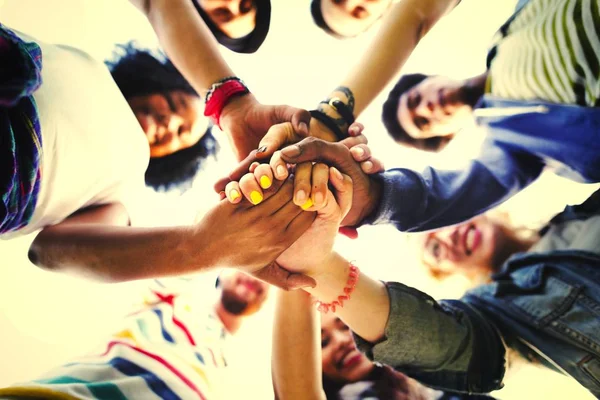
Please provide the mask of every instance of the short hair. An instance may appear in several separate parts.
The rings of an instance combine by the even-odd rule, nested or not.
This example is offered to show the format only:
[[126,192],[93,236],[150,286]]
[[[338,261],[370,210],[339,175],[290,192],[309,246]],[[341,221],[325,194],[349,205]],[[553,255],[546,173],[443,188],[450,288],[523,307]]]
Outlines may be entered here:
[[311,13],[314,23],[320,28],[328,34],[338,39],[343,39],[348,37],[341,35],[333,30],[326,22],[322,13],[321,0],[312,0],[310,8],[311,8]]
[[440,152],[452,139],[454,135],[433,137],[425,139],[419,139],[411,137],[400,124],[398,120],[397,113],[400,97],[406,92],[426,79],[433,75],[417,74],[408,74],[402,76],[388,95],[388,99],[384,102],[382,113],[382,121],[389,135],[398,143],[407,146],[430,152]]
[[197,11],[218,42],[232,51],[239,53],[253,53],[258,50],[266,38],[270,28],[271,10],[271,5],[270,0],[255,0],[256,8],[256,13],[255,28],[248,34],[240,38],[232,38],[227,35],[212,21],[208,15],[199,4],[197,0],[191,0]]
[[[182,91],[188,94],[199,97],[197,93],[167,57],[161,52],[138,48],[134,42],[130,42],[124,45],[118,45],[112,60],[105,61],[116,83],[123,95],[127,99],[138,96],[146,96],[158,93],[162,94],[174,91]],[[174,189],[184,191],[190,188],[197,173],[200,169],[204,160],[211,156],[215,157],[219,146],[211,133],[210,125],[203,137],[193,146],[163,157],[151,157],[145,176],[146,184],[157,191],[166,191]]]

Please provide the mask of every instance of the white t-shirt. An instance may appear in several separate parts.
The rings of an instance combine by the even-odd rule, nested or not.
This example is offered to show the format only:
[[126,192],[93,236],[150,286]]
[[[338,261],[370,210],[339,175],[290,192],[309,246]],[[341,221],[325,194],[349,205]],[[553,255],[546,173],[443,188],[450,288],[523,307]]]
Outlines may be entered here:
[[[16,32],[24,41],[35,41],[42,49],[42,86],[33,94],[38,108],[41,127],[43,153],[40,190],[35,211],[29,224],[10,236],[26,234],[47,226],[57,224],[78,210],[93,205],[121,202],[127,207],[129,196],[145,187],[144,176],[150,157],[148,142],[138,122],[105,65],[80,50],[66,46],[45,44],[22,33]],[[2,239],[9,235],[0,235]]]

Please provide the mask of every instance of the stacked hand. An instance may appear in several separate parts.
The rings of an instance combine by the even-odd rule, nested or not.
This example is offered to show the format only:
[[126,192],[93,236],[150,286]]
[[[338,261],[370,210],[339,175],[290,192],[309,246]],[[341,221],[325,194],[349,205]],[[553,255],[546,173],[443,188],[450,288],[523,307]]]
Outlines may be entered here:
[[[314,196],[317,200],[313,203],[312,199],[307,198],[297,210],[316,211],[317,217],[306,232],[289,248],[277,258],[277,264],[290,271],[313,275],[331,254],[334,242],[340,223],[350,208],[352,201],[352,182],[349,176],[341,174],[336,168],[321,164],[304,163],[296,167],[296,175],[300,172],[312,182]],[[225,192],[230,202],[235,203],[242,201],[242,195],[252,203],[257,204],[262,203],[262,189],[268,189],[274,172],[268,164],[252,165],[251,172],[242,177],[239,182],[230,182],[227,186]],[[328,183],[332,186],[333,190],[329,190]]]

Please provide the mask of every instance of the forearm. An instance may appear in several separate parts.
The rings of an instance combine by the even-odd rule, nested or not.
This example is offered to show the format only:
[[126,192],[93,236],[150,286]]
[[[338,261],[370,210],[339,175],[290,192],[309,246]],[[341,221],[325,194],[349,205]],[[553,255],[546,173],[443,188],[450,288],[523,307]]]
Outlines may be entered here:
[[[183,274],[207,269],[213,266],[213,258],[208,251],[199,256],[202,249],[206,247],[195,227],[155,228],[136,228],[95,224],[68,224],[70,225],[48,227],[38,234],[31,246],[29,253],[30,260],[36,265],[46,269],[76,274],[107,282],[116,282]],[[199,241],[191,239],[199,237]]]
[[[355,289],[341,307],[336,307],[335,313],[354,331],[357,346],[373,360],[395,367],[411,369],[411,376],[428,385],[439,388],[473,392],[487,392],[500,387],[504,369],[504,346],[496,328],[482,313],[466,302],[460,301],[443,301],[438,303],[425,293],[398,283],[383,284],[361,273]],[[334,255],[332,260],[321,266],[321,271],[313,275],[318,285],[310,291],[321,301],[329,303],[342,293],[348,277],[348,262],[338,255]],[[439,376],[453,376],[452,379],[440,379]]]
[[[375,280],[361,272],[358,281],[351,295],[351,299],[344,302],[343,307],[336,307],[336,314],[356,333],[370,342],[377,342],[383,337],[389,313],[389,298],[385,286],[382,282]],[[306,289],[322,302],[330,303],[337,299],[344,291],[349,275],[350,263],[337,253],[333,253],[331,258],[324,265],[314,269],[319,272],[313,276],[317,283],[315,289]]]
[[277,399],[284,400],[324,399],[322,387],[321,367],[320,328],[319,316],[311,304],[310,296],[302,291],[296,291],[286,292],[278,290],[277,296],[273,334],[272,370],[273,384]]
[[203,96],[213,83],[225,77],[233,75],[233,73],[220,54],[217,42],[208,28],[195,9],[191,0],[149,0],[150,5],[146,11],[147,17],[156,33],[162,47],[179,70],[199,94]]
[[[439,19],[453,8],[456,4],[457,0],[403,0],[394,5],[391,9],[372,44],[351,71],[329,95],[328,98],[337,97],[352,109],[355,117],[359,116],[362,112],[400,70],[407,60],[421,39]],[[329,115],[339,118],[339,114],[329,105],[321,104],[320,108]]]

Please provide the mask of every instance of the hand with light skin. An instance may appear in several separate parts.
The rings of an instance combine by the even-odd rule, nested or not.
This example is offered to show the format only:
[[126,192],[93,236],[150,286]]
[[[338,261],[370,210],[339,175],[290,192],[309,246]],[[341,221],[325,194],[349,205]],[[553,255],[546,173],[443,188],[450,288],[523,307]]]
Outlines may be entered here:
[[[340,222],[350,208],[352,201],[352,182],[349,176],[341,174],[336,168],[319,163],[304,163],[305,172],[310,175],[314,186],[320,193],[324,193],[324,199],[317,204],[310,203],[304,210],[317,212],[317,217],[307,231],[282,254],[276,260],[279,265],[293,264],[295,273],[311,274],[317,272],[311,270],[307,267],[322,264],[331,254],[333,246]],[[252,167],[253,171],[243,176],[239,182],[231,182],[226,189],[227,197],[230,201],[234,196],[239,202],[239,192],[247,198],[256,199],[251,193],[256,193],[261,184],[261,180],[257,176],[265,176],[264,173],[271,169],[267,163]],[[305,255],[307,249],[310,249],[310,258]],[[327,187],[331,183],[332,191]],[[306,265],[302,262],[306,259]],[[258,174],[257,171],[263,171]]]

